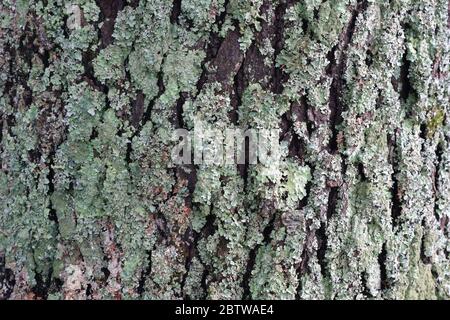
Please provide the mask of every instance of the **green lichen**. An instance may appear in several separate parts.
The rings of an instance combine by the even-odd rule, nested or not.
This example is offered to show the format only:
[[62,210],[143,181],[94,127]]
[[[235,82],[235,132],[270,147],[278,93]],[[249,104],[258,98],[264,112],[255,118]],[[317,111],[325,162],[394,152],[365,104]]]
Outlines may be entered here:
[[[449,243],[450,214],[450,155],[448,115],[450,54],[447,0],[314,0],[302,1],[260,0],[106,1],[102,0],[2,1],[0,5],[0,271],[13,275],[14,281],[0,274],[0,298],[95,299],[299,299],[448,299],[450,295]],[[199,126],[216,130],[212,137],[222,141],[224,130],[257,130],[260,138],[268,138],[270,129],[279,144],[263,149],[273,157],[267,162],[174,165],[170,157],[177,143],[172,136],[177,128],[192,130],[197,139]],[[207,143],[198,152],[214,150]]]

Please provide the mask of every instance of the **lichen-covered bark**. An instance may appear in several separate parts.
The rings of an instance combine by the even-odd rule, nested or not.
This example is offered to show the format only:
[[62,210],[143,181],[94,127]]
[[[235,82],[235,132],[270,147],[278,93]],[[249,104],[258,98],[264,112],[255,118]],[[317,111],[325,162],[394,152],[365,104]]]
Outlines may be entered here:
[[[450,139],[449,108],[450,24],[448,0],[102,0],[2,0],[0,6],[0,299],[374,299],[450,299]],[[195,118],[218,129],[237,128],[280,129],[281,163],[226,165],[171,165],[172,133],[176,128],[193,129]]]

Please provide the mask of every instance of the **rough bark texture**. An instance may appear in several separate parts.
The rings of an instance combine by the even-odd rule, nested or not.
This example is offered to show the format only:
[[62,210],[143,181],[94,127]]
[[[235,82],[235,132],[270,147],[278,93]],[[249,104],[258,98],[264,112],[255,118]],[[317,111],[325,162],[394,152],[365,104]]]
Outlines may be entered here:
[[[0,11],[0,298],[7,299],[242,299],[398,299],[411,298],[448,299],[450,295],[450,145],[449,102],[449,0],[128,0],[1,0]],[[171,166],[170,155],[175,142],[170,137],[175,128],[192,129],[196,118],[217,128],[280,128],[281,162],[276,164],[206,166],[200,165]]]

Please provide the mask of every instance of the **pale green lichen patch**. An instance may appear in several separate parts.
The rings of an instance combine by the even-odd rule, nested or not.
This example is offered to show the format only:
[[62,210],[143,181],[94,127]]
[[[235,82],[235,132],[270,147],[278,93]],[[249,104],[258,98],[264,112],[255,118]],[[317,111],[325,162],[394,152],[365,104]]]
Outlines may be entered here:
[[[130,1],[108,0],[4,1],[0,7],[0,299],[183,299],[450,299],[449,237],[450,217],[449,73],[450,59],[448,0],[303,0],[186,0],[180,1],[150,0]],[[224,141],[224,130],[259,130],[259,138],[268,138],[271,129],[277,143],[266,150],[273,157],[267,162],[174,165],[171,159],[175,129],[189,129],[200,137],[199,127],[217,130],[207,139]],[[210,143],[195,152],[214,151]]]

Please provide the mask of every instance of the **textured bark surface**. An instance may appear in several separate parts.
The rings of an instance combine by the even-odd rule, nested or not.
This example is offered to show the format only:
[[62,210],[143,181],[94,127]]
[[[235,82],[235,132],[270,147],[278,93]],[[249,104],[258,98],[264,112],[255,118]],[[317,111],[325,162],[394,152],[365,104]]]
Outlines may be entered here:
[[[448,0],[96,0],[1,0],[0,11],[0,299],[242,299],[450,299],[450,139],[449,108],[450,24]],[[280,129],[281,162],[277,164],[209,165],[171,165],[172,133],[176,128],[192,129],[196,118],[216,128]]]

